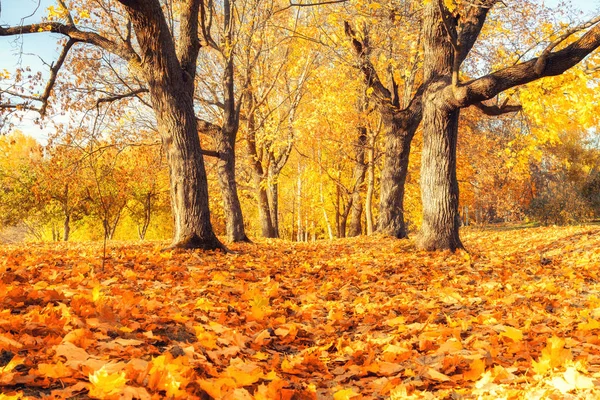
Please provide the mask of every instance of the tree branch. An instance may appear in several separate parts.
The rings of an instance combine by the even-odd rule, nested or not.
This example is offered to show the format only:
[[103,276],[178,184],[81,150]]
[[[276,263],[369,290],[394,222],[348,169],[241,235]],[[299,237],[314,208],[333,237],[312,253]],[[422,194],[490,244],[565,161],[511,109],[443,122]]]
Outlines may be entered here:
[[344,24],[346,36],[351,40],[354,50],[359,60],[359,67],[363,74],[367,86],[372,89],[377,98],[381,101],[388,103],[392,101],[392,94],[382,83],[373,65],[369,59],[370,48],[366,37],[361,41],[355,31],[351,27],[349,23],[345,20]]
[[221,158],[221,154],[219,152],[210,150],[201,149],[201,154],[206,156],[218,158]]
[[453,94],[456,101],[455,107],[466,107],[492,98],[507,89],[528,83],[543,77],[560,75],[583,60],[587,56],[600,46],[600,25],[596,25],[579,39],[563,49],[546,54],[543,70],[539,71],[537,69],[539,58],[535,58],[530,60],[495,72],[469,82],[456,89]]
[[288,6],[284,7],[273,12],[273,14],[276,14],[287,10],[293,7],[310,7],[324,5],[343,3],[349,1],[347,0],[331,0],[327,1],[323,1],[314,3],[293,3],[291,0]]
[[494,105],[493,106],[487,105],[480,101],[479,103],[472,104],[486,115],[491,116],[497,116],[502,115],[507,113],[518,112],[522,110],[522,105],[512,105],[504,104],[500,106]]
[[75,26],[75,23],[72,16],[65,3],[63,0],[58,0],[59,5],[66,10],[67,16],[68,24],[72,26]]
[[583,24],[568,30],[554,41],[547,46],[542,53],[538,59],[535,66],[535,71],[541,75],[544,69],[549,55],[551,54],[552,50],[567,39],[574,34],[580,31],[588,28],[594,25],[600,21],[600,16],[599,16]]
[[205,120],[198,118],[196,118],[197,124],[197,128],[200,134],[201,133],[206,134],[210,136],[212,136],[222,130],[222,127],[216,124],[211,123]]
[[43,117],[45,116],[48,104],[48,100],[55,83],[58,73],[64,62],[67,56],[69,51],[73,45],[77,42],[77,40],[70,38],[65,45],[55,64],[51,68],[50,72],[50,76],[44,91],[40,99],[42,105],[39,111],[41,116]]
[[27,104],[0,104],[0,109],[6,109],[25,110],[29,110],[38,112],[41,111],[37,108]]
[[219,46],[212,37],[211,32],[212,25],[213,19],[213,4],[212,0],[208,0],[206,6],[204,1],[200,1],[200,20],[202,39],[204,39],[204,43],[201,44],[204,46],[208,46],[218,50]]
[[96,103],[96,108],[98,108],[101,103],[111,102],[120,100],[125,98],[132,97],[136,97],[140,94],[149,92],[149,90],[145,88],[141,88],[136,90],[135,90],[128,93],[121,94],[103,98],[98,99]]
[[200,47],[200,43],[198,35],[199,16],[201,0],[188,0],[181,6],[180,17],[180,35],[177,50],[177,54],[182,68],[191,80],[195,79],[197,59]]
[[95,45],[120,57],[129,62],[140,64],[140,57],[134,52],[127,48],[116,43],[111,40],[96,33],[88,31],[80,31],[77,27],[57,22],[49,22],[45,23],[41,23],[18,26],[4,27],[0,26],[0,36],[11,36],[43,32],[50,32],[64,35],[76,41],[83,42]]

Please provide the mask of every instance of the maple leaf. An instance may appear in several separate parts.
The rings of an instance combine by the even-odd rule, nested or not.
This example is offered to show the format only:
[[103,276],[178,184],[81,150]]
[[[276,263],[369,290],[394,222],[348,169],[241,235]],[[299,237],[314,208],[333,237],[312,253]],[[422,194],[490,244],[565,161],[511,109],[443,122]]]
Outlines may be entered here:
[[478,380],[485,371],[485,361],[482,359],[476,359],[471,362],[469,371],[465,372],[463,375],[464,379],[469,380],[475,381]]
[[94,398],[103,399],[111,398],[120,393],[127,383],[124,372],[116,373],[110,373],[104,366],[94,373],[89,375],[90,386],[89,395]]
[[179,357],[175,360],[168,352],[167,355],[163,355],[153,358],[150,364],[150,370],[148,374],[149,378],[148,386],[153,389],[164,390],[170,396],[178,398],[185,396],[185,392],[180,388],[186,386],[188,381],[184,376],[189,372],[190,368],[186,365],[185,357]]
[[63,378],[68,377],[73,375],[73,370],[65,365],[60,361],[55,364],[48,364],[42,363],[38,364],[37,369],[40,374],[47,377],[52,378]]
[[349,400],[360,396],[360,393],[355,392],[354,389],[350,388],[351,389],[343,389],[336,391],[333,395],[333,399],[336,400]]
[[577,370],[576,366],[572,365],[568,365],[564,373],[560,376],[556,376],[551,379],[550,384],[556,388],[562,393],[565,394],[573,390],[584,389],[591,389],[595,387],[595,384],[593,379],[584,375]]
[[542,351],[542,355],[538,361],[533,361],[532,364],[534,369],[539,375],[543,375],[551,369],[561,366],[567,361],[572,359],[572,355],[570,350],[564,348],[565,344],[565,340],[554,336],[547,339],[547,345]]
[[506,337],[511,339],[516,342],[522,341],[523,337],[523,332],[519,329],[513,327],[507,326],[503,326],[502,329],[501,327],[502,331],[500,334],[501,337]]

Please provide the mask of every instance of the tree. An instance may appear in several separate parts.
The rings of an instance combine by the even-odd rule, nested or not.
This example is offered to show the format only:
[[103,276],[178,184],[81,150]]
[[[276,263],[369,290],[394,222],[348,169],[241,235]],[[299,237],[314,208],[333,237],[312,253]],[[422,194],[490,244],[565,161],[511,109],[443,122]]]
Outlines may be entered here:
[[57,218],[62,218],[62,241],[69,241],[72,224],[82,218],[89,213],[88,206],[88,197],[84,180],[83,167],[83,154],[75,144],[73,138],[70,134],[63,142],[51,141],[45,148],[44,158],[38,166],[38,179],[36,183],[37,191],[44,194],[43,203],[56,204],[58,209]]
[[[499,1],[493,0],[464,3],[449,2],[431,0],[426,2],[423,25],[424,55],[424,79],[426,86],[423,96],[423,134],[424,138],[421,168],[421,191],[423,206],[423,223],[419,247],[429,250],[455,249],[463,247],[459,236],[458,185],[456,174],[456,148],[460,110],[473,105],[492,115],[520,110],[519,106],[508,105],[509,96],[497,106],[491,106],[481,102],[494,98],[507,89],[528,83],[541,78],[561,74],[581,61],[600,45],[600,26],[596,24],[600,18],[596,18],[580,26],[571,29],[551,39],[539,56],[462,83],[459,74],[461,66],[471,51],[485,23],[489,12]],[[568,43],[574,34],[591,27],[584,35]],[[562,49],[554,50],[563,45]]]
[[39,211],[39,206],[43,201],[44,195],[35,189],[39,176],[36,166],[42,158],[41,146],[31,137],[25,135],[18,130],[9,135],[0,137],[0,226],[15,226],[25,223],[31,216]]
[[[91,29],[80,29],[63,1],[59,2],[66,22],[51,21],[21,26],[0,27],[0,36],[10,36],[48,31],[64,35],[68,40],[59,58],[52,67],[50,76],[44,95],[40,97],[42,104],[39,110],[44,114],[50,94],[58,73],[72,46],[78,43],[84,43],[98,47],[126,61],[132,74],[146,84],[167,158],[170,172],[170,185],[174,222],[173,247],[212,249],[224,248],[214,234],[210,219],[206,173],[198,133],[198,127],[194,109],[194,94],[197,58],[201,45],[199,28],[205,29],[207,13],[205,2],[198,0],[187,0],[178,4],[179,13],[178,38],[171,30],[159,1],[122,0],[117,2],[100,2],[106,13],[99,8],[98,14],[107,17],[106,25],[112,25],[116,30],[112,35],[98,33]],[[79,15],[84,20],[92,21],[88,11]],[[118,2],[121,7],[114,7]]]
[[[287,22],[285,18],[280,18],[283,26],[263,30],[261,35],[246,45],[246,50],[240,68],[244,73],[245,91],[244,95],[245,107],[243,114],[245,121],[247,150],[250,168],[255,186],[262,237],[275,238],[280,237],[279,215],[279,177],[289,159],[297,134],[295,125],[297,121],[300,108],[315,61],[311,48],[303,47],[293,35],[299,24],[300,16],[299,12]],[[285,23],[289,24],[290,28],[286,30]],[[274,46],[273,41],[281,42]]]
[[[407,238],[407,232],[404,216],[404,192],[412,139],[421,121],[422,113],[422,106],[421,101],[424,85],[419,86],[415,91],[413,87],[417,78],[419,57],[413,54],[411,59],[409,50],[405,52],[403,61],[408,65],[404,77],[402,93],[399,89],[399,85],[392,66],[388,66],[390,84],[386,87],[379,75],[375,66],[371,60],[372,47],[369,40],[369,29],[365,25],[361,33],[357,32],[346,21],[345,26],[346,35],[351,39],[353,47],[358,59],[358,67],[361,71],[367,86],[380,115],[384,132],[385,157],[381,177],[381,183],[378,231],[397,238]],[[415,40],[418,55],[420,38],[417,33]],[[407,28],[414,25],[406,24]]]

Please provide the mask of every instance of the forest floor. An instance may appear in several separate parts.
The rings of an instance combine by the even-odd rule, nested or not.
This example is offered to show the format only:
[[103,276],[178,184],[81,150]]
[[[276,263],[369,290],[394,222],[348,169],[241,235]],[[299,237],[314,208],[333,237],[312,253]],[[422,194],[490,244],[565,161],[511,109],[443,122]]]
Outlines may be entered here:
[[161,244],[110,244],[103,266],[101,244],[5,245],[0,250],[0,399],[42,398],[175,399],[395,399],[424,398],[543,399],[600,398],[600,225],[503,230],[468,228],[462,232],[468,252],[416,252],[413,241],[371,237],[298,244],[284,241],[260,241],[255,244],[231,245],[237,254],[206,252],[160,252]]

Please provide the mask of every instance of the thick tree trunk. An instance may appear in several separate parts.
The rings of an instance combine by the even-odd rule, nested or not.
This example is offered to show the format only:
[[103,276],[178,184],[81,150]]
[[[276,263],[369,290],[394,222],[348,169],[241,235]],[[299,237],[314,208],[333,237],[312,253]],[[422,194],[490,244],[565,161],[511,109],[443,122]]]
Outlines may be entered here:
[[218,179],[222,197],[226,221],[226,229],[228,240],[232,242],[250,242],[245,232],[242,210],[237,191],[237,187],[235,169],[235,134],[231,134],[221,131],[216,134],[214,139],[219,158],[217,162]]
[[421,192],[423,208],[423,221],[420,245],[425,250],[441,250],[448,249],[452,251],[463,247],[459,237],[458,186],[456,175],[456,150],[460,109],[453,104],[454,96],[452,90],[444,90],[453,84],[454,60],[456,55],[443,22],[439,5],[433,3],[426,7],[424,23],[424,69],[425,79],[429,84],[424,93],[423,110],[423,144],[421,170]]
[[155,1],[129,1],[122,1],[131,20],[141,52],[139,63],[134,57],[132,67],[137,62],[147,83],[153,108],[169,166],[171,198],[174,222],[174,234],[172,247],[183,248],[226,249],[215,236],[210,219],[207,178],[197,130],[197,124],[193,103],[196,62],[200,45],[198,38],[198,24],[199,2],[193,1],[183,4],[180,25],[180,37],[176,47],[159,2]]
[[159,131],[163,138],[163,142],[166,152],[170,176],[170,186],[174,223],[174,235],[172,247],[185,248],[199,248],[208,250],[225,248],[215,235],[211,224],[208,197],[208,188],[204,164],[199,140],[191,97],[184,93],[178,95],[163,88],[159,90],[151,87],[153,106],[156,112]]
[[355,153],[356,159],[353,174],[354,187],[353,188],[351,204],[349,228],[346,236],[351,237],[362,235],[362,217],[363,205],[361,193],[367,170],[367,165],[365,162],[365,150],[367,143],[367,128],[361,125],[358,129],[359,134],[355,148]]
[[379,232],[401,239],[407,237],[407,231],[404,218],[404,210],[403,205],[405,184],[408,168],[411,143],[420,121],[421,115],[396,115],[385,111],[382,116],[385,133],[385,158],[381,176],[380,203],[380,211],[378,225]]
[[424,107],[424,137],[421,172],[421,185],[423,209],[423,221],[420,245],[425,250],[441,250],[448,249],[452,251],[463,247],[459,235],[459,228],[460,224],[458,211],[459,199],[459,192],[456,174],[456,149],[458,129],[459,109],[448,112],[437,106],[426,101]]

